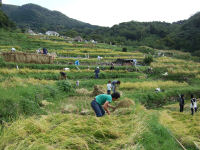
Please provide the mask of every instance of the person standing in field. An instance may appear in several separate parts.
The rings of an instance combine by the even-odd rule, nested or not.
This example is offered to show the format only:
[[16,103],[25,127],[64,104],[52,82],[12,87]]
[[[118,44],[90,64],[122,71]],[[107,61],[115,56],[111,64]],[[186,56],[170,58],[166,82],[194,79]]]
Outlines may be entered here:
[[98,79],[99,77],[100,70],[99,67],[97,67],[94,72],[95,72],[95,78]]
[[43,54],[47,55],[48,51],[47,48],[43,48]]
[[191,95],[191,106],[190,104],[191,111],[191,115],[195,114],[194,113],[194,108],[196,113],[197,109],[196,98],[195,99],[192,93]]
[[79,87],[79,80],[77,80],[76,83],[76,87]]
[[117,92],[113,93],[111,95],[103,94],[97,95],[91,103],[91,106],[95,113],[97,117],[101,117],[105,115],[105,110],[109,116],[110,114],[110,112],[108,108],[113,108],[111,109],[115,110],[115,107],[110,105],[111,102],[114,101],[115,101],[120,98],[120,94]]
[[181,96],[179,100],[180,112],[183,112],[184,108],[184,99],[185,101],[184,96],[182,93]]
[[114,64],[112,62],[111,65],[110,70],[114,70]]
[[197,100],[198,99],[194,98],[194,111],[197,112]]
[[111,86],[111,81],[108,81],[107,88],[107,94],[111,94],[111,90],[112,84]]
[[113,80],[111,84],[112,88],[112,92],[115,93],[116,91],[116,87],[120,85],[120,81],[119,80],[115,80],[114,82]]

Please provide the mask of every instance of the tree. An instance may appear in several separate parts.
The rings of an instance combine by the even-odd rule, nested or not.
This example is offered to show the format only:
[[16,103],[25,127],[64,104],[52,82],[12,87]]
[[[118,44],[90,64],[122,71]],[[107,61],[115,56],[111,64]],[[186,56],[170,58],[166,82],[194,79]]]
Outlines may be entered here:
[[71,30],[67,30],[69,31],[65,32],[65,35],[71,37],[75,37],[79,35],[79,33],[73,29]]
[[127,52],[127,48],[125,46],[122,50],[123,52]]
[[144,64],[146,65],[150,65],[151,63],[152,61],[153,63],[153,59],[152,55],[146,55],[143,61]]

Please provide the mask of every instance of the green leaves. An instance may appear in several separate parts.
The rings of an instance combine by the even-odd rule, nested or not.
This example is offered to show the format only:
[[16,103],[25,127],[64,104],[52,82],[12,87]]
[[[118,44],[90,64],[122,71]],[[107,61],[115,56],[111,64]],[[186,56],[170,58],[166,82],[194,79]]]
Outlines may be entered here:
[[74,91],[73,90],[72,86],[70,82],[66,80],[61,80],[57,82],[57,85],[61,91],[70,92]]

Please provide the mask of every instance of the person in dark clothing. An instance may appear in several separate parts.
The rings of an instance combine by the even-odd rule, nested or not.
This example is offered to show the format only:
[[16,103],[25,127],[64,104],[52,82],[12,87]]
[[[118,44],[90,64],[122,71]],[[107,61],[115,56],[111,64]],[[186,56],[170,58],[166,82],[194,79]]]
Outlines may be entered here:
[[112,62],[110,69],[110,70],[114,70],[114,64]]
[[43,48],[43,54],[47,55],[48,51],[47,48]]
[[100,77],[99,76],[100,71],[99,67],[97,67],[94,72],[95,72],[95,77],[96,79]]
[[116,80],[114,81],[112,81],[111,85],[113,93],[117,92],[116,91],[117,84],[118,85],[120,85],[120,81]]
[[184,108],[184,95],[182,94],[179,100],[180,112],[183,112]]
[[61,77],[62,81],[64,79],[65,81],[67,77],[65,72],[60,72]]

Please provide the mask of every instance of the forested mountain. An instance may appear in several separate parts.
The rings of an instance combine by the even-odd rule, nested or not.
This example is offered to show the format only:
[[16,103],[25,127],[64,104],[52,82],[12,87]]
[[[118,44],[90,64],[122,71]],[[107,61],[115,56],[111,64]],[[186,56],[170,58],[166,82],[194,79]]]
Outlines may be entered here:
[[163,49],[173,49],[182,50],[190,52],[195,52],[195,55],[200,55],[200,13],[196,13],[196,14],[189,18],[189,19],[176,22],[172,23],[160,22],[139,22],[133,21],[129,22],[121,23],[110,28],[104,28],[93,31],[93,35],[99,35],[95,38],[99,38],[100,42],[103,38],[104,41],[111,41],[114,43],[118,43],[128,45],[146,45],[154,48]]
[[29,28],[35,31],[41,32],[45,32],[47,30],[52,30],[60,32],[62,32],[66,31],[70,29],[81,29],[88,28],[92,29],[97,27],[98,26],[93,26],[87,23],[82,22],[68,17],[61,13],[57,11],[52,11],[37,5],[33,4],[27,4],[22,6],[8,5],[3,4],[2,7],[3,12],[5,12],[10,18],[12,20],[16,23],[18,27],[23,28]]
[[11,21],[9,19],[0,9],[0,28],[11,28],[15,27],[14,23]]
[[197,51],[195,52],[199,57],[200,55],[200,12],[198,12],[183,23],[182,23],[177,31],[173,33],[169,34],[168,38],[169,37],[171,41],[173,41],[172,45],[169,45],[169,47],[174,47],[176,49],[185,49],[185,50],[190,52]]
[[121,23],[110,28],[104,27],[95,26],[72,19],[57,11],[51,11],[47,9],[37,5],[33,4],[27,4],[22,6],[6,5],[2,5],[2,10],[16,23],[18,27],[25,29],[29,28],[35,31],[40,32],[44,32],[48,30],[54,30],[64,35],[73,37],[79,35],[88,40],[93,39],[102,42],[125,45],[144,45],[160,49],[173,49],[182,50],[192,52],[200,56],[200,13],[197,13],[188,19],[179,21],[173,23],[159,22],[141,22],[133,21]]

